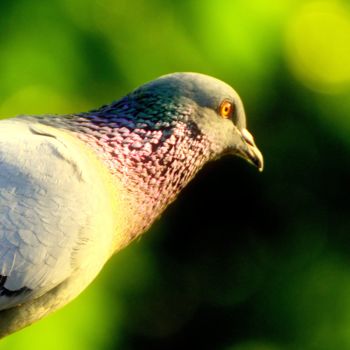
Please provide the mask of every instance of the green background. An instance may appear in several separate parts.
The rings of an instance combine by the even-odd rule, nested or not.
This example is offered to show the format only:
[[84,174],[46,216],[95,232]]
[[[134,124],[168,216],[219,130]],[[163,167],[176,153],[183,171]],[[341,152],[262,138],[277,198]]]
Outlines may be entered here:
[[1,0],[0,8],[0,116],[7,117],[19,114],[65,113],[89,110],[116,99],[137,86],[160,75],[176,71],[197,71],[215,76],[235,87],[244,101],[249,127],[265,157],[266,167],[262,174],[239,159],[225,158],[206,167],[144,237],[113,258],[93,284],[77,299],[59,312],[36,324],[1,341],[0,349],[79,349],[175,349],[276,350],[284,349],[327,350],[350,349],[350,209],[348,185],[350,172],[350,7],[349,1],[245,0],[160,1],[64,0]]

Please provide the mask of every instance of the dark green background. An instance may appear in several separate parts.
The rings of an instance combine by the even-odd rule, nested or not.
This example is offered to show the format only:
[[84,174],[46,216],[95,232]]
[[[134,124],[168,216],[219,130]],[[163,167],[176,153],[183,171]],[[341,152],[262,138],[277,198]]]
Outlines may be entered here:
[[266,168],[262,175],[240,159],[226,158],[208,165],[187,188],[146,235],[112,259],[94,283],[74,302],[48,318],[1,341],[0,349],[104,349],[185,349],[262,350],[336,350],[350,349],[350,210],[348,185],[350,170],[350,11],[348,1],[276,1],[270,0],[169,1],[55,0],[49,1],[1,0],[0,8],[0,116],[5,117],[19,114],[64,113],[88,110],[118,98],[142,83],[172,71],[197,71],[218,77],[236,88],[245,103],[249,127],[265,157]]

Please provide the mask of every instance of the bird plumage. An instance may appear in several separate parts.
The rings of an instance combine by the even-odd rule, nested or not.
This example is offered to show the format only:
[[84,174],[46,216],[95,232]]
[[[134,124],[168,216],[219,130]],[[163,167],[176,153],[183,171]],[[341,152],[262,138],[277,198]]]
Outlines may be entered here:
[[[88,113],[62,116],[24,116],[0,121],[0,336],[4,336],[28,325],[65,304],[78,295],[94,278],[112,255],[146,230],[206,162],[227,153],[237,154],[262,168],[262,157],[246,127],[243,106],[236,92],[226,84],[213,78],[193,73],[179,73],[162,77],[142,86],[118,101]],[[236,109],[229,118],[221,118],[218,108],[223,100],[229,100]]]

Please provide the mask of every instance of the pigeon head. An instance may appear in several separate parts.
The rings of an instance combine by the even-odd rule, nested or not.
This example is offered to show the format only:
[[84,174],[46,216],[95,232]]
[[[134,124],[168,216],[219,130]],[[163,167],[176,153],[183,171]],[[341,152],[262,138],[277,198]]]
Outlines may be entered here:
[[187,123],[192,129],[196,129],[208,139],[210,148],[211,158],[217,158],[225,154],[238,155],[254,165],[262,172],[263,166],[263,158],[261,153],[254,143],[253,137],[246,128],[246,119],[243,104],[239,96],[235,90],[224,82],[204,74],[192,73],[174,73],[159,78],[136,89],[128,98],[133,101],[135,110],[142,109],[144,114],[145,105],[153,117],[155,125],[160,128],[170,124],[175,126],[177,122]]

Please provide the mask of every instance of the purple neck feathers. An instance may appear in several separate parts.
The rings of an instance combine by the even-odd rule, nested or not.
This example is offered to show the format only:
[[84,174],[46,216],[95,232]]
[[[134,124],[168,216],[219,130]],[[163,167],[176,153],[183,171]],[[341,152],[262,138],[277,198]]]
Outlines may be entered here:
[[[135,124],[130,127],[123,118],[123,124],[114,117],[113,121],[107,116],[81,115],[65,118],[50,118],[53,124],[57,126],[57,121],[61,127],[68,129],[92,148],[119,182],[124,186],[127,209],[134,212],[135,221],[130,224],[130,230],[129,234],[130,240],[142,233],[176,197],[181,190],[194,176],[210,157],[209,142],[199,131],[196,127],[182,121],[175,122],[171,128],[149,128],[149,125]],[[46,119],[45,123],[52,123]]]

